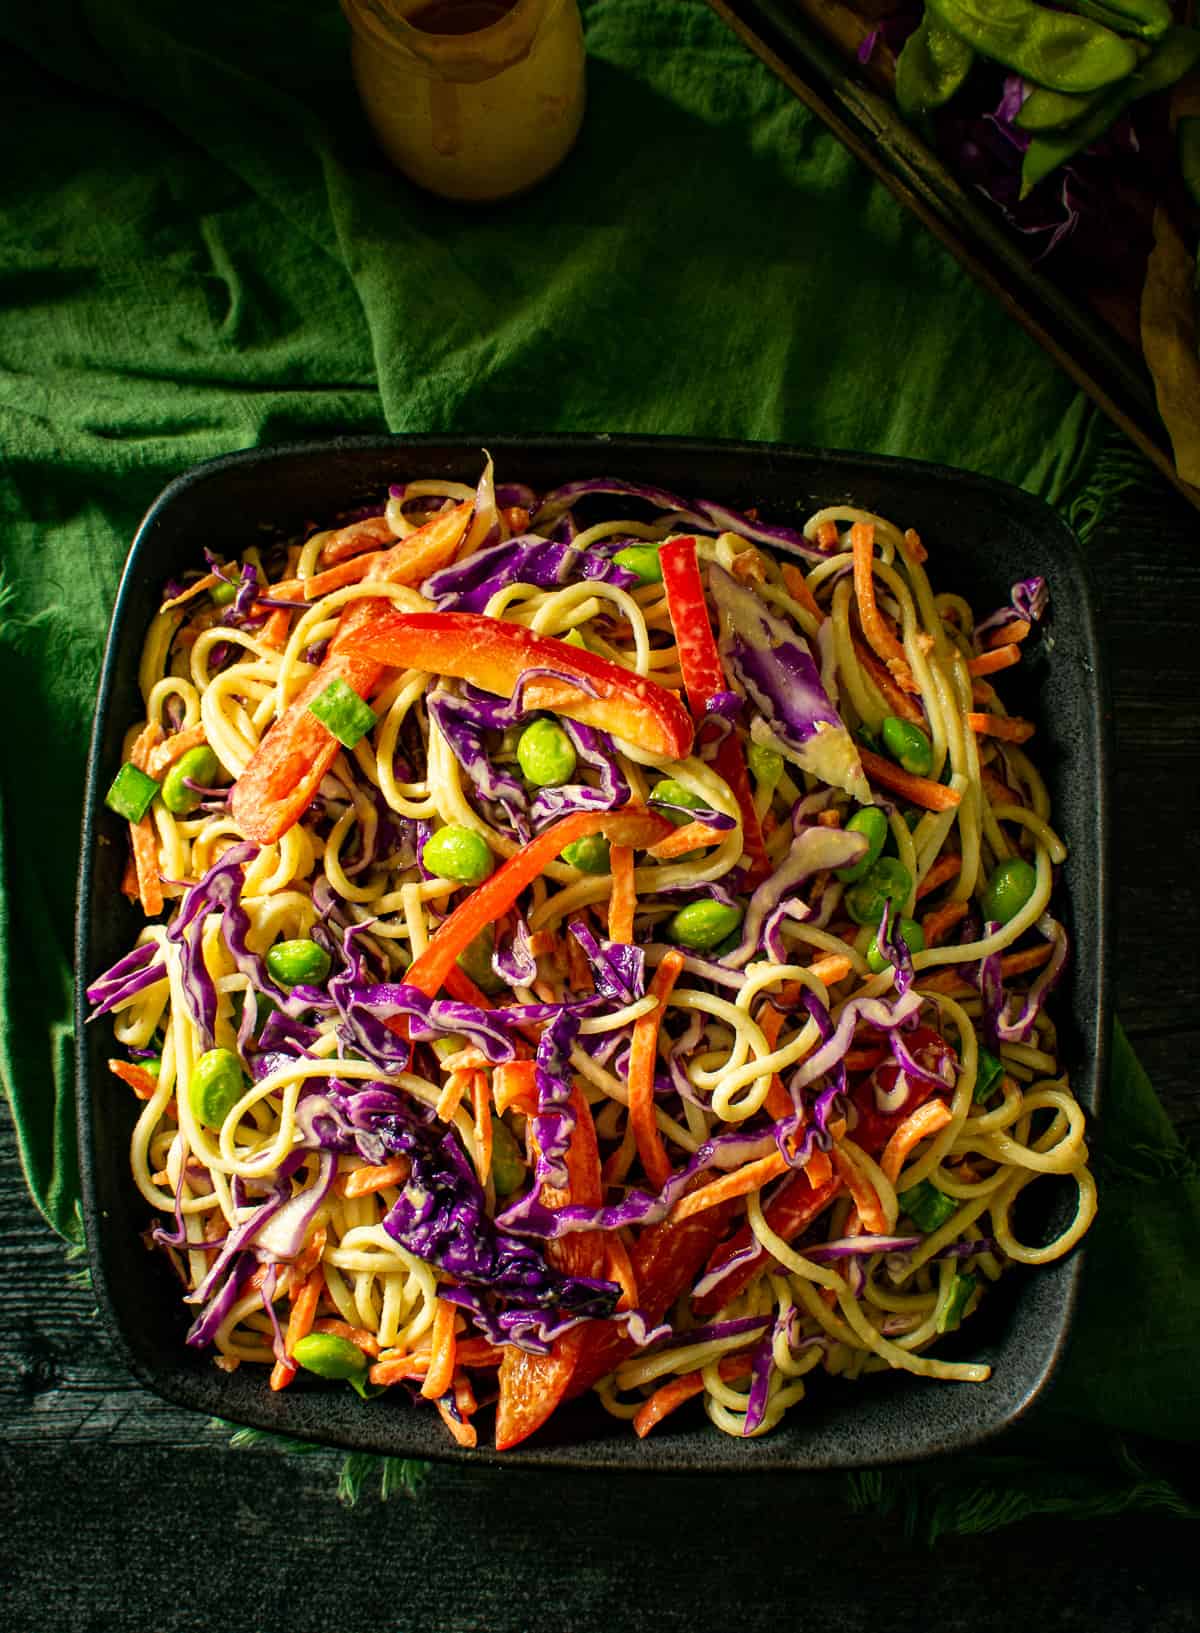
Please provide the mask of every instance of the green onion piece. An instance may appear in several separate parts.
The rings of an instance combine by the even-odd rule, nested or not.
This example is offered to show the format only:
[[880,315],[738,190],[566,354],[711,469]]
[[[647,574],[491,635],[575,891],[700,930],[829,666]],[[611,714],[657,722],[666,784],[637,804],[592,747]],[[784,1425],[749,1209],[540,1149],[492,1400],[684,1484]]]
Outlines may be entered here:
[[1002,1062],[987,1049],[980,1047],[978,1051],[978,1059],[976,1079],[973,1094],[973,1102],[984,1103],[991,1097],[1003,1072]]
[[375,724],[378,716],[347,683],[336,677],[309,705],[309,710],[346,747],[353,748]]
[[936,1323],[936,1329],[939,1334],[955,1331],[960,1325],[968,1305],[979,1284],[975,1274],[963,1274],[956,1272],[953,1281],[951,1294]]
[[159,792],[159,783],[131,762],[124,762],[105,796],[105,804],[119,815],[132,822],[139,822],[148,810],[153,800]]
[[929,1234],[937,1230],[949,1220],[960,1206],[959,1202],[939,1191],[927,1179],[898,1196],[901,1210],[908,1215],[923,1233]]

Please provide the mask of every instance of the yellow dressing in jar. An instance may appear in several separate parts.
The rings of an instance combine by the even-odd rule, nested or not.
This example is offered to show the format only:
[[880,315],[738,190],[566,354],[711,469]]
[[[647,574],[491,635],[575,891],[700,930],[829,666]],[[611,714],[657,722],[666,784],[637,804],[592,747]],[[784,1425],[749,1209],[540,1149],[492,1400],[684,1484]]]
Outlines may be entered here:
[[366,115],[386,155],[418,185],[451,199],[482,202],[502,199],[536,184],[564,158],[579,131],[585,101],[583,36],[577,0],[341,0],[352,30],[352,68]]

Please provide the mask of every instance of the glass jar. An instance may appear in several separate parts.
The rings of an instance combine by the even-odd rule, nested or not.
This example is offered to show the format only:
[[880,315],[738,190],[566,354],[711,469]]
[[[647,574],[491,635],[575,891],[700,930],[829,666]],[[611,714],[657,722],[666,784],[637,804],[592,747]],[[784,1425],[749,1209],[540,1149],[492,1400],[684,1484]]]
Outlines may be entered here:
[[384,151],[416,184],[451,199],[482,202],[505,198],[537,183],[563,159],[578,134],[584,107],[584,46],[577,0],[341,0],[352,31],[352,67],[364,110]]

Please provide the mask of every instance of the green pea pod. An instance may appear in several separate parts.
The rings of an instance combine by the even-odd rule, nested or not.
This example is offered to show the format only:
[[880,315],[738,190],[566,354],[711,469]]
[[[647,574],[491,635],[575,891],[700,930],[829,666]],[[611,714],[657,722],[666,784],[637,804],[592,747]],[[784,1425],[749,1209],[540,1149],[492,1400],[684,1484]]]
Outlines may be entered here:
[[1172,24],[1172,12],[1166,0],[1061,0],[1065,7],[1116,32],[1153,42],[1163,38]]
[[[1021,198],[1027,196],[1034,186],[1062,164],[1100,138],[1125,108],[1138,99],[1167,89],[1200,62],[1200,30],[1174,26],[1143,62],[1135,74],[1097,101],[1089,113],[1058,134],[1037,135],[1030,144],[1023,159]],[[1026,108],[1039,93],[1035,92],[1027,101]]]
[[1026,0],[929,0],[928,11],[982,55],[1005,65],[1041,86],[1082,95],[1126,78],[1136,67],[1137,54],[1131,42],[1087,19],[1045,9]]
[[929,113],[947,103],[963,84],[975,59],[973,48],[958,35],[939,25],[926,13],[917,29],[904,44],[896,65],[896,97],[899,110],[908,118],[913,119]]

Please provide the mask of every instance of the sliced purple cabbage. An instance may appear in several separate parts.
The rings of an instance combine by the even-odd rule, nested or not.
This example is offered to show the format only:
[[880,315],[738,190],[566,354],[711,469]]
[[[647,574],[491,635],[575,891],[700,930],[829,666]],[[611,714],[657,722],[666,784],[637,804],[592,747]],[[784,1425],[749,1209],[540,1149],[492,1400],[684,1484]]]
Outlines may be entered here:
[[1033,624],[1040,622],[1044,616],[1049,602],[1049,593],[1045,580],[1040,577],[1032,577],[1013,584],[1010,591],[1010,601],[976,624],[974,634],[977,643],[994,632],[1012,623],[1015,617]]
[[143,990],[167,977],[166,963],[161,949],[156,942],[150,941],[136,947],[90,984],[86,990],[86,998],[95,1007],[87,1019],[93,1020],[117,1008]]
[[510,988],[531,987],[537,978],[537,962],[530,948],[531,937],[527,923],[522,915],[517,914],[512,930],[506,938],[497,933],[491,964],[497,977],[507,983]]
[[430,576],[421,587],[423,594],[434,603],[434,610],[482,613],[493,596],[514,583],[528,583],[543,589],[554,589],[585,578],[604,581],[626,590],[638,582],[636,574],[618,564],[601,547],[581,552],[568,542],[526,534],[484,549]]
[[742,968],[763,949],[776,964],[788,962],[781,932],[784,917],[808,918],[809,908],[796,898],[801,886],[817,873],[851,865],[867,852],[866,836],[843,829],[812,825],[802,828],[792,841],[785,859],[752,894],[742,925],[742,942],[721,960],[731,968]]
[[582,920],[573,920],[568,927],[583,951],[593,975],[597,994],[621,1006],[635,1002],[645,994],[645,951],[634,945],[598,939]]
[[709,568],[709,586],[718,616],[720,650],[727,672],[749,699],[755,711],[750,737],[773,748],[826,784],[844,789],[861,804],[873,803],[854,742],[829,698],[803,635],[768,609],[759,597],[714,562]]
[[1069,940],[1063,925],[1046,913],[1037,921],[1038,932],[1053,945],[1050,959],[1039,971],[1025,994],[1007,998],[998,1014],[995,1031],[999,1041],[1011,1043],[1026,1042],[1041,1012],[1045,999],[1057,985],[1063,974],[1069,953]]

